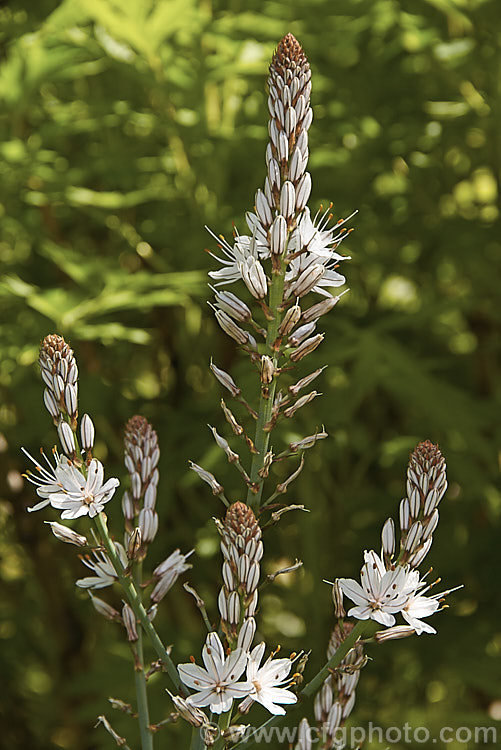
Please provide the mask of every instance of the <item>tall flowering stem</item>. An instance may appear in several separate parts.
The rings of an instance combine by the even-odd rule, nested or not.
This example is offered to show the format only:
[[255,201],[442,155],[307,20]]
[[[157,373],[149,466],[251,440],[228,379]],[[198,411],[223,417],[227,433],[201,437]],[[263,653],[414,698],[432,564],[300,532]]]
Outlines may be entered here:
[[[269,125],[270,141],[267,153],[268,174],[266,180],[264,194],[259,190],[256,199],[256,235],[264,236],[270,248],[272,257],[272,277],[269,289],[268,320],[266,335],[266,354],[271,358],[274,370],[278,371],[281,354],[281,342],[278,337],[283,313],[282,307],[287,264],[285,260],[288,250],[290,235],[296,227],[299,214],[309,196],[307,174],[304,170],[307,162],[307,133],[312,117],[310,104],[311,76],[309,64],[301,46],[292,35],[288,34],[280,42],[271,63],[268,82],[270,118]],[[270,426],[278,377],[278,373],[270,382],[262,385],[254,443],[256,450],[252,460],[247,501],[254,510],[259,508],[263,487],[259,474],[263,467],[270,437]],[[306,201],[300,193],[300,181],[305,182]]]

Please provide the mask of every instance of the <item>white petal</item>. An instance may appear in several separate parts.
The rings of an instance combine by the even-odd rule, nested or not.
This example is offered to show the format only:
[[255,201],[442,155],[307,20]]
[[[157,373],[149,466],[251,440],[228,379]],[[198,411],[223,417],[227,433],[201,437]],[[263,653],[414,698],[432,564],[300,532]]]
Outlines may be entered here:
[[195,664],[189,663],[178,665],[178,671],[182,681],[188,686],[200,690],[204,688],[213,687],[214,685],[214,681],[205,669]]
[[339,578],[339,584],[344,594],[356,604],[361,605],[367,604],[368,600],[367,594],[357,581],[351,579]]
[[73,519],[81,517],[88,514],[88,506],[84,505],[77,505],[63,511],[61,515],[61,519]]

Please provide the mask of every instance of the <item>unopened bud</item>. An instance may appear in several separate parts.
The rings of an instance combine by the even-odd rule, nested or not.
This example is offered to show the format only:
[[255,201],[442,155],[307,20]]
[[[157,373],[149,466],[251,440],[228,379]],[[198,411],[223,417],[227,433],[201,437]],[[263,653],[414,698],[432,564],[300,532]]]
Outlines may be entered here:
[[94,425],[92,420],[88,414],[84,414],[81,420],[80,424],[81,444],[83,449],[87,451],[92,450],[94,444],[95,434],[95,430]]
[[156,512],[149,509],[143,509],[139,512],[139,525],[141,532],[141,536],[143,544],[150,544],[154,539],[158,530],[158,516]]
[[261,383],[267,385],[271,383],[273,379],[275,373],[275,369],[274,364],[271,358],[267,355],[263,355],[261,358]]
[[103,600],[95,596],[89,591],[88,592],[92,603],[97,612],[109,620],[114,621],[120,620],[120,613],[113,607]]
[[134,642],[138,640],[138,636],[136,624],[136,618],[134,613],[130,606],[125,602],[122,609],[122,617],[124,625],[126,630],[127,636],[129,642]]
[[377,631],[374,635],[374,640],[378,643],[382,643],[389,640],[405,638],[415,634],[415,630],[410,626],[393,626],[395,627],[390,627],[382,631]]
[[75,418],[77,414],[78,408],[77,385],[75,384],[67,383],[64,390],[64,403],[67,413],[71,418]]
[[135,514],[133,501],[130,492],[126,491],[123,496],[122,501],[122,511],[125,519],[129,521],[133,519]]
[[78,534],[72,529],[56,522],[44,521],[50,526],[53,533],[56,538],[63,542],[73,544],[80,547],[89,546],[86,537]]
[[339,619],[345,617],[346,613],[343,604],[343,594],[337,578],[333,583],[332,590],[332,596],[334,607],[334,611],[335,617]]
[[177,712],[194,727],[200,727],[208,723],[208,719],[204,712],[197,707],[193,705],[185,699],[179,696],[174,696],[168,691]]
[[290,297],[291,293],[295,296],[300,297],[304,296],[313,289],[324,275],[325,273],[325,266],[320,263],[313,263],[302,271],[298,277],[291,286],[288,293]]
[[57,430],[62,449],[65,454],[70,456],[75,453],[75,443],[73,431],[68,423],[64,421],[61,421],[58,426]]
[[293,329],[299,321],[301,317],[301,310],[300,306],[296,304],[287,310],[281,323],[279,327],[278,331],[281,336],[287,336]]
[[317,334],[317,335],[308,339],[301,344],[295,351],[290,354],[290,360],[293,362],[298,362],[317,348],[324,339],[324,334]]
[[282,186],[280,194],[280,213],[287,219],[291,218],[294,214],[296,202],[296,192],[293,183],[287,180]]
[[289,336],[288,341],[289,345],[293,347],[297,347],[300,343],[314,332],[316,327],[316,320],[301,326],[297,329]]
[[236,397],[241,394],[241,389],[238,387],[229,374],[215,366],[211,360],[210,367],[212,372],[216,378],[223,386],[229,390],[232,396]]
[[241,266],[241,272],[243,280],[251,294],[257,299],[263,299],[267,293],[267,282],[266,275],[262,266],[261,263],[252,256],[249,256]]
[[314,390],[307,394],[301,397],[290,407],[284,410],[283,415],[287,418],[291,418],[300,408],[309,403],[318,395],[318,392]]
[[233,318],[241,322],[248,322],[251,318],[251,309],[233,293],[226,291],[222,292],[212,288],[215,293],[217,306],[228,314]]
[[53,419],[56,425],[58,424],[61,416],[61,410],[60,406],[56,400],[52,391],[47,387],[44,391],[44,403],[46,407]]
[[309,199],[312,185],[311,176],[308,172],[305,172],[299,181],[296,192],[296,205],[295,207],[297,211],[301,211],[306,205]]
[[195,463],[190,461],[190,468],[197,473],[202,480],[206,482],[210,486],[212,490],[214,495],[219,495],[223,493],[224,489],[222,485],[217,481],[213,474],[205,470],[201,467]]
[[327,367],[325,366],[318,369],[309,375],[299,380],[295,385],[289,386],[289,390],[293,395],[297,395],[302,388],[306,387],[312,383],[323,371]]
[[307,323],[317,319],[331,310],[336,305],[340,298],[340,296],[332,297],[330,296],[315,304],[303,312],[303,320]]
[[388,518],[383,527],[382,532],[382,545],[383,551],[386,556],[390,557],[394,554],[395,550],[395,526],[392,518]]
[[142,540],[141,537],[141,531],[140,527],[135,527],[131,534],[128,541],[127,550],[127,556],[129,560],[134,560],[141,547]]
[[275,255],[282,255],[285,250],[287,238],[287,224],[285,219],[282,215],[278,215],[273,222],[270,233],[271,239],[271,252]]
[[248,343],[249,338],[249,334],[238,326],[229,315],[222,310],[217,309],[215,312],[216,319],[223,331],[233,339],[240,345],[244,345]]

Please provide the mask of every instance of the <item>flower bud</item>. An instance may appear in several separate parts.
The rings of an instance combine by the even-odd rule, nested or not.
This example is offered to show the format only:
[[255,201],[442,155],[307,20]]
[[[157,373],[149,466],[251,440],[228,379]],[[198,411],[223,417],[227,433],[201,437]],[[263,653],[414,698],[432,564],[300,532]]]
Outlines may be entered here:
[[287,180],[282,187],[280,195],[280,213],[287,219],[291,218],[294,213],[296,201],[296,192],[293,183]]
[[273,222],[270,233],[271,249],[272,254],[277,255],[281,255],[284,253],[287,239],[287,224],[285,219],[282,215],[278,215]]
[[296,280],[292,284],[289,291],[289,296],[292,294],[298,297],[302,297],[312,290],[325,273],[325,268],[323,264],[318,263],[314,263],[303,270]]
[[130,561],[136,559],[138,553],[141,547],[142,540],[141,539],[141,531],[140,527],[136,527],[132,532],[129,537],[127,548],[127,557]]
[[72,529],[56,522],[45,521],[51,528],[51,530],[56,538],[63,542],[73,544],[80,547],[89,546],[86,537],[78,534]]
[[62,449],[65,454],[70,456],[74,454],[76,449],[73,431],[68,423],[64,421],[61,421],[58,426],[57,430]]
[[273,380],[275,372],[275,368],[272,359],[267,355],[263,355],[261,358],[261,384],[270,384]]
[[95,432],[94,424],[88,414],[84,414],[82,418],[80,423],[81,445],[83,449],[87,451],[92,450],[93,446],[94,446]]
[[324,339],[324,334],[317,334],[317,335],[308,339],[302,343],[300,345],[295,351],[290,354],[290,360],[293,362],[298,362],[317,348]]
[[210,367],[212,372],[216,378],[223,386],[229,390],[232,396],[236,397],[241,394],[241,389],[238,387],[229,374],[215,366],[211,360]]
[[281,336],[287,336],[292,330],[299,321],[301,317],[301,310],[300,306],[296,304],[287,310],[281,323],[279,327],[278,331]]
[[134,642],[138,640],[138,636],[136,624],[136,618],[134,613],[130,606],[125,602],[122,609],[122,617],[124,625],[126,630],[127,636],[129,642]]

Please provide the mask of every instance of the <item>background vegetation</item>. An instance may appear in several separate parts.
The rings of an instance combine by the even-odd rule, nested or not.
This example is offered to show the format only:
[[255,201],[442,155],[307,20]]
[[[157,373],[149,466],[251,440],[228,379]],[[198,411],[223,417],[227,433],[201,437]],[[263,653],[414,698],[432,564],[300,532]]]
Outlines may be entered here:
[[[0,744],[6,748],[101,750],[113,744],[103,729],[91,729],[97,715],[104,712],[134,748],[138,743],[133,722],[106,706],[107,696],[133,700],[129,655],[118,628],[99,618],[73,582],[84,570],[73,550],[55,541],[42,523],[47,514],[27,515],[33,494],[20,477],[26,463],[18,448],[50,447],[55,437],[45,409],[36,364],[39,341],[55,331],[69,339],[79,360],[81,407],[95,418],[99,439],[96,451],[112,476],[121,471],[122,429],[127,418],[138,411],[152,420],[161,438],[160,532],[151,552],[155,562],[177,547],[198,549],[191,574],[215,619],[220,561],[212,516],[221,512],[216,500],[187,468],[189,457],[215,472],[233,498],[240,498],[240,484],[213,446],[205,424],[221,425],[220,390],[207,369],[210,356],[243,384],[249,381],[245,363],[215,325],[207,306],[206,271],[215,264],[203,251],[210,241],[203,225],[230,234],[232,220],[244,231],[243,216],[263,180],[267,117],[265,79],[274,45],[291,30],[305,47],[313,69],[314,122],[311,131],[312,204],[333,200],[338,217],[357,207],[356,229],[345,248],[354,258],[346,268],[351,291],[325,323],[327,340],[310,360],[311,368],[328,363],[321,389],[325,393],[281,437],[308,434],[323,421],[331,437],[307,461],[305,472],[286,497],[307,504],[311,514],[289,515],[265,539],[270,571],[300,556],[305,570],[263,592],[260,619],[261,635],[290,649],[314,647],[308,674],[321,664],[332,621],[330,592],[321,579],[357,574],[363,548],[378,547],[380,526],[402,497],[408,451],[422,438],[438,442],[447,458],[450,484],[430,560],[446,587],[465,582],[447,611],[433,620],[440,633],[378,647],[360,683],[354,721],[437,726],[492,725],[501,717],[499,555],[501,500],[498,479],[500,306],[501,30],[498,0],[314,0],[292,3],[281,0],[100,0],[13,2],[1,8],[0,123],[0,386],[0,494],[0,673],[2,677]],[[199,651],[204,629],[192,600],[179,585],[167,597],[158,616],[159,629],[179,660]],[[161,675],[152,680],[153,719],[162,720],[170,709]],[[118,496],[113,521],[117,536],[121,534]]]

